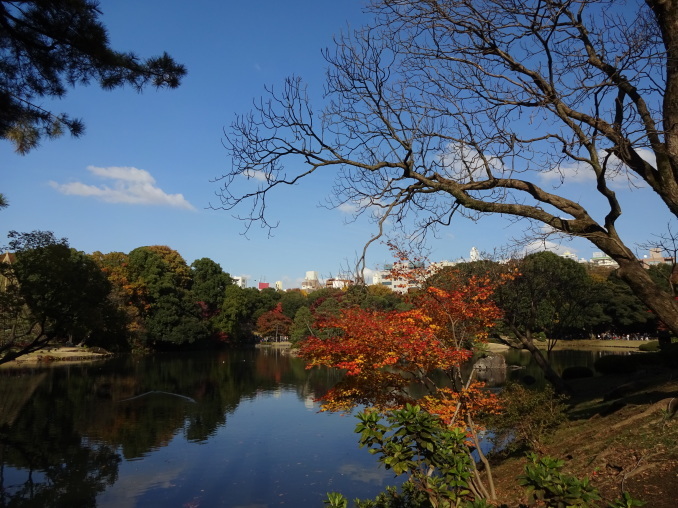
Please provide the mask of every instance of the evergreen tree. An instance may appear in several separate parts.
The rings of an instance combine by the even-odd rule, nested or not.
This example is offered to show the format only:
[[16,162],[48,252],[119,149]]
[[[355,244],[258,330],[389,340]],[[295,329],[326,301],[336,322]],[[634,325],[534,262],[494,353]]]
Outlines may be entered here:
[[85,85],[94,81],[107,91],[127,84],[139,91],[149,84],[157,88],[177,88],[186,72],[184,66],[177,63],[167,54],[143,60],[132,52],[119,52],[110,48],[107,30],[99,20],[101,13],[95,0],[22,0],[18,1],[0,0],[0,138],[10,140],[18,153],[24,154],[37,146],[43,137],[54,138],[68,131],[76,137],[83,133],[84,127],[81,120],[49,111],[42,106],[45,98],[63,98],[68,88],[80,84]]

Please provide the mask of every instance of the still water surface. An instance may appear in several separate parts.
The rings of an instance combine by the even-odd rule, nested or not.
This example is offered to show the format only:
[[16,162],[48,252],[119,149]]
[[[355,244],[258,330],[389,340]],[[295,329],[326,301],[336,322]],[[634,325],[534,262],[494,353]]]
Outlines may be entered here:
[[[336,371],[305,371],[303,362],[270,349],[112,359],[104,362],[38,369],[0,370],[0,506],[73,507],[232,507],[244,508],[321,506],[327,492],[340,491],[350,499],[374,497],[387,485],[395,484],[392,473],[378,467],[376,458],[357,446],[354,417],[319,412],[314,399],[339,380]],[[590,364],[595,357],[590,353],[568,352],[569,360],[553,359],[561,364]],[[509,372],[509,378],[535,372],[526,355],[508,359],[526,368]]]
[[0,506],[138,507],[225,507],[320,506],[328,491],[343,491],[352,497],[372,497],[392,481],[392,474],[378,467],[375,457],[357,447],[354,418],[333,414],[319,413],[314,399],[338,380],[335,371],[306,371],[301,360],[282,355],[276,350],[250,350],[203,354],[159,355],[137,359],[125,358],[93,364],[58,366],[46,369],[0,370]]

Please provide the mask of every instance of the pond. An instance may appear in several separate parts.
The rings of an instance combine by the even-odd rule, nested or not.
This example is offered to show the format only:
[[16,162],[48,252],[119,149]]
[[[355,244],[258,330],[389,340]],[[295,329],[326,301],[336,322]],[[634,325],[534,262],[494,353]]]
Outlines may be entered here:
[[[395,482],[393,474],[379,467],[376,458],[357,446],[354,417],[319,412],[315,398],[339,380],[337,371],[306,371],[302,361],[272,349],[119,358],[102,362],[46,368],[0,369],[0,506],[91,506],[125,508],[141,506],[258,508],[280,506],[321,506],[327,492],[340,491],[350,499],[372,497]],[[526,354],[508,360],[527,367],[508,373],[534,371]],[[593,361],[585,352],[576,362],[586,364]]]

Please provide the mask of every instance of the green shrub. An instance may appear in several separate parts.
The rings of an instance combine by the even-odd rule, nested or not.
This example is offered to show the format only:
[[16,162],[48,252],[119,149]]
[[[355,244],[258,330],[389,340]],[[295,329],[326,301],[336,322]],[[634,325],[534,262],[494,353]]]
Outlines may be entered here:
[[653,341],[645,342],[639,346],[639,350],[645,352],[655,352],[659,351],[659,341],[655,340]]
[[[590,482],[588,478],[580,479],[572,475],[565,474],[561,470],[565,462],[546,456],[542,458],[530,452],[524,472],[518,479],[518,483],[525,488],[528,502],[528,506],[537,506],[547,508],[596,508],[600,506],[597,502],[601,499],[597,489]],[[645,505],[642,501],[635,499],[625,491],[621,497],[606,505],[610,508],[630,508]]]
[[519,485],[525,487],[529,505],[537,503],[541,506],[557,508],[576,507],[588,507],[593,506],[593,502],[601,499],[596,488],[592,486],[587,478],[580,480],[574,476],[565,474],[561,472],[564,461],[554,459],[550,457],[539,457],[531,452],[528,456],[528,463],[523,474],[518,479]]
[[509,383],[504,389],[500,395],[503,410],[501,414],[491,416],[487,422],[487,427],[493,433],[492,441],[495,447],[509,453],[523,449],[540,450],[544,440],[549,431],[564,421],[566,408],[565,397],[556,395],[550,384],[539,390],[530,389],[516,383]]
[[409,480],[422,492],[426,494],[431,504],[435,506],[459,506],[463,502],[473,498],[469,485],[471,478],[471,460],[466,443],[466,432],[459,428],[448,428],[435,416],[418,407],[407,404],[405,409],[392,411],[385,415],[387,425],[382,424],[382,415],[373,411],[357,414],[359,421],[354,432],[360,434],[359,442],[361,447],[367,447],[369,451],[379,457],[379,462],[397,475],[406,474]]

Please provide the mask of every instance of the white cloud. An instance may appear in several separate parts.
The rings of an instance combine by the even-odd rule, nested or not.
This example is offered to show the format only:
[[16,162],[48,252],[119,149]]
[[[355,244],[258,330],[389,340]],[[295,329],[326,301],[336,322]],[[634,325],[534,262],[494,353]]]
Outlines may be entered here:
[[242,174],[249,179],[253,179],[259,181],[266,182],[268,179],[266,173],[260,170],[247,170],[242,173]]
[[[546,181],[562,180],[567,183],[583,183],[595,181],[595,174],[588,164],[575,162],[575,163],[561,166],[546,172],[541,173],[542,179]],[[635,186],[643,183],[636,177],[634,173],[630,173],[616,156],[611,155],[608,160],[608,179],[614,183],[619,184],[625,183],[631,178]],[[636,150],[643,160],[656,167],[656,159],[654,153],[646,149],[640,148]],[[600,151],[598,155],[602,161],[606,156],[606,152]]]
[[365,281],[365,283],[369,285],[373,283],[373,281],[375,270],[366,267],[363,272],[363,276]]
[[551,241],[545,240],[536,240],[526,245],[525,244],[524,253],[526,255],[538,252],[545,251],[551,252],[560,255],[562,255],[568,252],[576,254],[577,253],[576,249],[569,248]]
[[111,185],[91,185],[80,182],[61,184],[52,181],[48,183],[59,192],[66,195],[74,195],[93,198],[110,203],[168,206],[190,210],[195,210],[194,206],[184,198],[183,194],[168,194],[157,186],[155,180],[148,171],[131,167],[103,167],[88,166],[87,170],[92,174],[100,178],[112,181]]
[[378,208],[375,206],[379,204],[379,200],[369,197],[364,197],[357,200],[349,200],[342,203],[337,206],[336,209],[343,213],[348,214],[355,214],[360,211],[374,206],[373,211],[374,213],[378,213]]
[[349,202],[345,202],[341,204],[336,208],[340,211],[340,212],[348,214],[353,214],[357,212],[359,208],[355,203]]
[[486,158],[481,157],[479,152],[475,148],[455,142],[447,145],[445,152],[441,153],[438,158],[438,164],[447,172],[447,176],[451,177],[460,181],[468,182],[471,178],[478,179],[485,179],[488,169],[496,173],[501,172],[504,167],[503,160],[484,153]]

